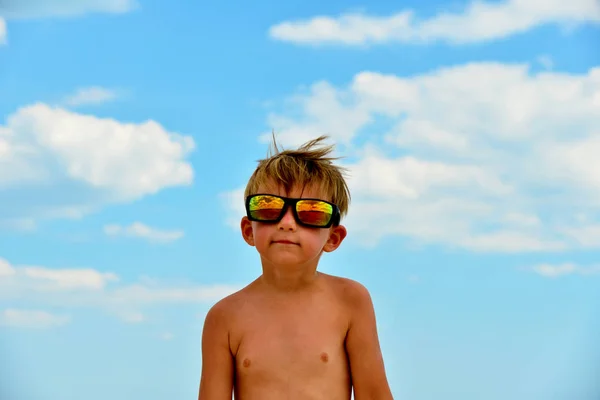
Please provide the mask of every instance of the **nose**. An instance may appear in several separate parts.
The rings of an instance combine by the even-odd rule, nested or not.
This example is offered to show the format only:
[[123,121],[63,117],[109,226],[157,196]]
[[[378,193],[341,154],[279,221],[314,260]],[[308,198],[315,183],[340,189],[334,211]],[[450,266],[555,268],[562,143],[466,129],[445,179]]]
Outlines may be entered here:
[[287,208],[283,217],[279,222],[278,224],[278,228],[279,230],[290,231],[295,231],[297,227],[296,221],[293,214],[291,207],[287,207]]

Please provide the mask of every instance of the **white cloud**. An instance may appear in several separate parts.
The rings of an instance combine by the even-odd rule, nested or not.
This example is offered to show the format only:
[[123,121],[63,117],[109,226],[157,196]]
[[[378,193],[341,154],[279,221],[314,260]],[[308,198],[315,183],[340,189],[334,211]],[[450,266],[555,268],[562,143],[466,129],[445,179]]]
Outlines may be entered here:
[[16,272],[16,270],[5,260],[0,258],[0,278],[8,276],[13,276]]
[[174,337],[174,335],[170,332],[165,332],[160,335],[160,338],[165,341],[171,341]]
[[140,306],[144,305],[162,303],[203,303],[215,301],[232,293],[239,288],[229,285],[192,285],[172,287],[150,286],[142,284],[131,284],[115,289],[111,294],[111,302],[118,304],[136,304]]
[[6,24],[5,20],[1,17],[0,18],[0,45],[6,44],[7,42],[7,35]]
[[35,104],[20,109],[8,117],[5,126],[0,126],[0,194],[3,199],[3,207],[0,211],[0,220],[28,219],[32,221],[38,218],[79,218],[108,204],[132,201],[158,192],[169,187],[192,184],[193,178],[193,168],[185,159],[195,146],[192,138],[168,131],[158,123],[151,120],[141,123],[124,122],[77,113],[43,104]]
[[567,249],[567,245],[563,240],[545,237],[538,231],[531,232],[506,229],[490,233],[480,233],[473,237],[461,238],[458,242],[459,245],[470,250],[484,252],[505,252],[509,253],[531,251],[558,251]]
[[319,16],[306,20],[286,21],[271,27],[268,34],[274,39],[307,45],[336,44],[355,46],[393,42],[410,43],[427,43],[441,41],[456,45],[481,42],[499,39],[524,32],[543,25],[551,24],[567,26],[589,22],[595,23],[600,22],[600,4],[595,0],[510,0],[501,2],[488,2],[474,1],[470,3],[459,13],[442,12],[428,19],[418,21],[413,10],[405,10],[389,16],[371,16],[360,14],[344,14],[337,17]]
[[422,197],[425,193],[450,188],[467,188],[474,189],[484,194],[503,197],[511,193],[513,189],[508,185],[503,183],[495,176],[481,167],[474,165],[453,165],[445,163],[421,160],[412,156],[408,156],[394,159],[388,158],[381,154],[370,152],[362,157],[359,163],[352,166],[351,174],[354,187],[360,188],[361,192],[372,197],[386,198],[393,199],[397,198],[416,199]]
[[37,18],[60,17],[78,17],[90,13],[100,13],[121,14],[129,12],[139,7],[137,0],[2,0],[0,3],[0,45],[6,44],[7,40],[7,32],[5,19],[20,19]]
[[[558,180],[562,180],[566,183],[572,182],[580,186],[593,188],[600,194],[600,144],[600,119],[595,122],[595,135],[584,138],[578,137],[580,135],[573,135],[575,137],[553,142],[545,143],[538,148],[539,158],[542,159],[547,167],[546,173]],[[595,108],[596,115],[600,116],[600,101],[599,103],[591,106]],[[600,83],[597,83],[597,87],[591,91],[597,90],[594,96],[600,98]]]
[[18,290],[49,293],[62,291],[69,292],[84,290],[85,291],[101,291],[111,282],[117,282],[119,279],[117,275],[113,273],[102,273],[90,268],[68,268],[58,269],[36,266],[22,265],[18,267],[13,266],[6,260],[0,258],[0,286],[6,290],[6,294],[11,291]]
[[15,266],[0,258],[0,305],[4,302],[34,304],[45,307],[51,306],[72,309],[79,308],[96,309],[109,313],[127,323],[140,323],[148,320],[144,311],[156,305],[195,304],[212,303],[240,289],[238,286],[222,284],[200,284],[186,283],[168,284],[143,276],[135,283],[123,283],[118,275],[89,268],[67,269],[28,266],[24,265]]
[[600,223],[591,225],[584,223],[576,227],[566,227],[561,229],[562,233],[576,241],[581,247],[586,248],[600,248]]
[[[478,251],[518,252],[527,251],[558,251],[579,248],[600,248],[600,215],[596,212],[600,194],[600,123],[600,68],[593,68],[583,75],[544,71],[533,74],[525,64],[472,63],[405,77],[368,72],[358,73],[347,87],[336,88],[328,84],[328,91],[314,90],[293,97],[295,106],[269,115],[269,121],[285,121],[285,125],[274,127],[284,145],[293,132],[305,128],[309,118],[313,138],[323,133],[331,120],[342,120],[355,112],[363,116],[360,121],[346,127],[344,132],[332,131],[333,141],[350,144],[344,166],[350,170],[349,184],[354,198],[346,224],[358,242],[374,246],[383,236],[399,235],[419,244],[435,243]],[[243,205],[238,199],[228,221],[237,220],[243,213]],[[317,104],[322,105],[318,115],[313,110]]]
[[58,270],[41,267],[24,267],[22,270],[25,276],[39,282],[48,282],[55,290],[68,289],[78,289],[82,288],[98,290],[104,288],[109,281],[117,281],[118,277],[112,273],[101,273],[92,269],[62,269]]
[[44,329],[58,327],[66,324],[70,321],[70,317],[66,316],[52,314],[44,311],[36,310],[5,309],[0,314],[0,325],[12,327],[23,328]]
[[0,13],[5,17],[9,19],[16,18],[68,17],[80,16],[89,13],[102,13],[119,14],[129,12],[138,7],[138,2],[134,0],[3,0],[0,6]]
[[545,264],[540,264],[533,267],[532,268],[533,271],[538,274],[548,278],[557,278],[563,276],[576,274],[583,275],[591,275],[600,274],[600,265],[590,266],[579,266],[575,264],[571,263],[566,263],[557,265]]
[[[352,133],[371,120],[367,110],[363,110],[359,107],[347,108],[347,102],[352,100],[348,93],[339,91],[327,82],[318,82],[311,86],[309,96],[297,96],[289,101],[290,105],[301,108],[304,112],[302,123],[280,115],[273,114],[269,115],[268,120],[269,125],[275,127],[278,139],[290,145],[299,145],[315,137],[315,132],[332,136],[339,142],[348,143],[352,138]],[[266,143],[271,142],[272,133],[266,133],[261,136],[261,140]]]
[[116,224],[106,225],[104,229],[105,234],[109,236],[119,236],[143,238],[152,242],[165,243],[176,241],[184,236],[184,232],[180,230],[161,230],[151,227],[139,222],[135,222],[128,226],[121,226]]
[[65,98],[64,103],[69,106],[74,106],[74,107],[86,105],[97,105],[115,100],[118,96],[118,92],[114,90],[106,88],[93,86],[95,87],[80,88],[74,93]]

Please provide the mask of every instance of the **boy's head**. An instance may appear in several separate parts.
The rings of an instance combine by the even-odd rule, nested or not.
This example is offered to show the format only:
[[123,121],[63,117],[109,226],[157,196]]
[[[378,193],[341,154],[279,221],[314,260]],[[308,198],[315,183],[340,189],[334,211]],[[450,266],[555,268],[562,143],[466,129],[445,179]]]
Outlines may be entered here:
[[335,158],[330,156],[333,146],[326,146],[321,143],[328,137],[322,136],[301,146],[296,150],[280,151],[273,139],[273,151],[266,159],[260,160],[247,185],[245,192],[247,215],[242,218],[241,225],[242,234],[246,243],[256,247],[263,261],[273,265],[317,263],[323,251],[330,252],[337,249],[346,236],[346,228],[339,224],[339,218],[347,213],[350,200],[350,194],[343,175],[343,169],[333,164]]
[[275,186],[283,188],[287,194],[295,187],[311,187],[320,193],[323,199],[335,204],[339,209],[341,216],[346,215],[350,201],[350,193],[343,175],[345,169],[332,163],[337,159],[329,154],[333,151],[334,145],[322,145],[328,136],[322,136],[304,144],[295,150],[280,150],[273,137],[272,150],[267,158],[260,160],[245,189],[244,198],[260,192],[269,186]]

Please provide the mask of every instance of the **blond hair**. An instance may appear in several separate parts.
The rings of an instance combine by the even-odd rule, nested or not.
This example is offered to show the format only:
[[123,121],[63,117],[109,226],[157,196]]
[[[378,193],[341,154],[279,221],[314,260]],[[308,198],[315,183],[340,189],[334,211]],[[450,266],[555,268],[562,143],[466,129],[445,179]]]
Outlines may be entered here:
[[270,183],[282,186],[289,193],[294,185],[304,186],[309,185],[316,185],[328,198],[327,200],[337,205],[342,216],[346,215],[350,201],[350,192],[344,177],[345,169],[334,164],[333,161],[338,159],[329,155],[334,150],[334,145],[321,145],[329,136],[321,136],[302,145],[297,150],[279,150],[274,135],[272,145],[266,159],[258,160],[258,165],[248,182],[245,190],[244,197],[258,193],[259,188]]

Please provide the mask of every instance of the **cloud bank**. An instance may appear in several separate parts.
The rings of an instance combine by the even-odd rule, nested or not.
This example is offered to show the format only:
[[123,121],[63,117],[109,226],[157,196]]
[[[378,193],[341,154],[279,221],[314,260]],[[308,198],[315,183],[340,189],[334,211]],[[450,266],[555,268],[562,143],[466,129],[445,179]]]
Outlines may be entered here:
[[132,11],[138,8],[140,4],[135,0],[2,0],[0,3],[0,45],[7,44],[7,30],[5,20],[17,19],[48,18],[67,18],[80,17],[86,14],[95,13],[124,14]]
[[59,17],[75,17],[90,13],[99,13],[120,14],[129,12],[137,8],[140,5],[134,0],[3,0],[0,4],[0,15],[9,19],[36,18]]
[[191,164],[185,160],[195,146],[192,137],[168,131],[157,122],[150,120],[142,123],[124,122],[77,113],[61,108],[39,103],[21,108],[8,117],[4,126],[0,125],[0,195],[3,199],[0,221],[18,221],[22,219],[77,218],[109,204],[133,201],[171,187],[191,185],[194,175]]
[[5,304],[14,304],[0,319],[0,323],[13,326],[36,327],[36,322],[45,327],[61,325],[72,320],[68,315],[57,315],[47,310],[51,308],[86,309],[93,309],[106,312],[128,323],[140,323],[146,321],[145,312],[149,312],[153,306],[175,304],[211,304],[241,288],[225,284],[213,284],[201,285],[189,283],[165,284],[147,277],[141,277],[137,282],[123,283],[118,275],[112,272],[104,272],[89,268],[51,268],[43,266],[13,265],[0,257],[0,301]]
[[[597,210],[600,191],[600,68],[593,68],[583,74],[551,72],[532,72],[527,64],[472,63],[435,70],[414,76],[399,76],[366,71],[357,74],[347,86],[336,87],[326,81],[314,83],[308,91],[293,95],[285,111],[274,110],[268,117],[268,124],[275,129],[281,142],[290,145],[327,133],[334,141],[345,146],[345,154],[353,157],[344,164],[350,171],[349,184],[354,196],[347,223],[358,242],[374,246],[381,238],[392,235],[403,237],[414,244],[438,244],[475,251],[498,252],[551,251],[600,248],[600,215]],[[240,207],[231,206],[229,221],[240,217]],[[229,204],[241,194],[238,189],[228,194]]]
[[67,106],[76,107],[90,105],[97,105],[113,101],[117,99],[119,95],[116,90],[95,86],[92,87],[80,88],[74,93],[65,98],[64,103]]
[[160,243],[169,243],[180,239],[184,236],[184,232],[180,230],[162,230],[148,226],[140,222],[135,222],[128,226],[123,226],[116,224],[109,224],[104,227],[104,233],[109,236],[117,237],[121,236],[126,237],[140,238],[145,239],[151,242]]
[[549,24],[567,27],[579,24],[600,22],[600,3],[595,0],[510,0],[501,2],[488,2],[474,1],[470,3],[460,12],[442,12],[427,19],[418,20],[412,10],[405,10],[389,16],[371,16],[359,13],[345,14],[336,17],[318,16],[305,20],[285,21],[272,26],[269,31],[270,37],[277,40],[304,45],[331,45],[362,46],[389,43],[427,44],[435,42],[443,42],[453,45],[460,45],[498,40]]
[[6,24],[5,20],[1,17],[0,18],[0,45],[2,45],[6,44],[7,40],[7,33]]

